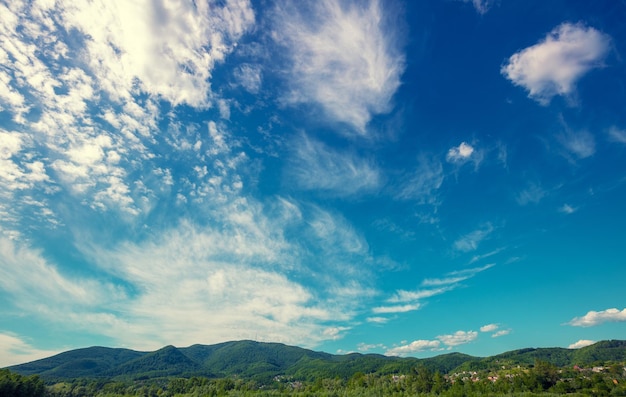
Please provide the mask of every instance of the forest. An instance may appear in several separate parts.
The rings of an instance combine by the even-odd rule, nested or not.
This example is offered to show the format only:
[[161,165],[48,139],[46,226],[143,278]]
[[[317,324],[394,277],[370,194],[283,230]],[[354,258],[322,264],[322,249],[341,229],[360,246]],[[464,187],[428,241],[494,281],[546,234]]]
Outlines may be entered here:
[[459,353],[450,353],[422,359],[355,353],[343,355],[335,355],[277,343],[268,343],[243,340],[210,345],[195,345],[183,348],[167,346],[153,352],[143,352],[117,348],[95,347],[72,350],[47,358],[0,370],[0,397],[81,397],[160,396],[164,397],[237,396],[432,396],[454,397],[475,396],[626,396],[626,340],[603,341],[578,349],[550,348],[529,348],[511,351],[488,357],[475,357]]
[[386,374],[378,372],[370,373],[357,372],[348,378],[319,378],[311,380],[300,380],[290,376],[277,376],[267,383],[235,376],[224,378],[193,377],[189,378],[161,378],[124,380],[78,378],[70,381],[46,382],[36,375],[23,376],[6,369],[0,370],[0,396],[31,397],[69,397],[160,396],[164,397],[203,396],[365,396],[438,396],[449,397],[476,396],[564,396],[626,396],[626,371],[624,362],[596,362],[593,367],[583,368],[576,365],[572,367],[558,367],[546,361],[536,360],[533,364],[526,366],[517,365],[511,366],[503,365],[497,370],[469,370],[444,374],[422,366],[413,368],[407,373]]

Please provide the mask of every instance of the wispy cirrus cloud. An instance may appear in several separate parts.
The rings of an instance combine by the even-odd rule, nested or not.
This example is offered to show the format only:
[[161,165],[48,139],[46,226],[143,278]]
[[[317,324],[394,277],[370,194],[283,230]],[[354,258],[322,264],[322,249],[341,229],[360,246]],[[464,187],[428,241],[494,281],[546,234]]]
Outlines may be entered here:
[[418,158],[416,167],[412,173],[407,176],[395,195],[396,199],[401,200],[414,200],[420,204],[429,204],[433,205],[437,203],[439,199],[437,193],[441,186],[445,177],[442,164],[439,160],[431,156],[422,153]]
[[529,97],[546,106],[555,95],[569,96],[574,93],[576,81],[593,69],[602,67],[603,61],[609,52],[611,39],[609,36],[592,27],[588,27],[581,23],[574,24],[566,22],[553,29],[543,40],[512,55],[501,68],[501,73],[514,84],[525,88],[529,93]]
[[453,246],[456,251],[465,252],[475,251],[480,243],[492,233],[495,229],[491,223],[487,223],[482,227],[467,234],[462,236],[453,243]]
[[559,210],[558,211],[565,214],[571,214],[577,211],[578,209],[566,203],[557,209]]
[[619,127],[613,126],[608,129],[608,136],[610,141],[619,143],[624,144],[626,144],[626,130],[618,128]]
[[461,282],[471,278],[483,271],[495,266],[495,264],[489,264],[484,266],[459,270],[447,273],[442,278],[428,278],[423,280],[419,289],[413,290],[398,290],[390,297],[386,301],[389,305],[374,307],[372,313],[379,314],[402,313],[418,310],[423,306],[423,302],[427,299],[450,291],[458,287]]
[[575,317],[566,324],[573,326],[586,327],[590,327],[599,325],[608,322],[626,322],[626,309],[620,310],[615,308],[612,308],[601,311],[589,311],[586,315],[579,317]]
[[557,136],[559,142],[567,152],[568,157],[572,156],[576,159],[583,159],[591,156],[595,153],[596,149],[595,139],[593,135],[587,131],[583,130],[579,131],[572,131],[568,129],[567,131]]
[[404,313],[417,310],[422,306],[418,303],[412,303],[412,304],[381,306],[372,308],[372,313],[377,314]]
[[516,197],[516,200],[519,205],[524,206],[530,204],[536,204],[540,202],[548,193],[548,191],[536,183],[531,183],[528,184],[526,188],[519,192]]
[[493,338],[497,338],[503,336],[505,336],[511,333],[511,330],[509,329],[505,329],[503,330],[499,330],[492,334],[491,337]]
[[465,3],[472,3],[473,6],[477,13],[483,15],[487,13],[495,3],[495,0],[459,0],[464,2]]
[[343,196],[349,196],[361,193],[366,193],[374,191],[380,187],[383,181],[382,173],[374,162],[363,158],[354,153],[347,152],[343,153],[335,150],[301,133],[301,136],[293,142],[293,154],[286,174],[293,183],[302,189],[323,192],[330,195]]
[[349,124],[356,134],[365,135],[367,125],[374,115],[389,112],[392,98],[400,84],[400,78],[404,70],[405,59],[399,47],[399,33],[397,24],[390,22],[394,7],[393,1],[383,4],[377,0],[361,2],[323,0],[306,5],[300,3],[280,2],[276,8],[274,38],[290,52],[289,83],[291,91],[284,101],[292,104],[305,103],[318,106],[331,121]]
[[60,352],[61,351],[39,349],[33,346],[28,342],[16,335],[4,333],[0,332],[0,366],[1,368],[33,361],[47,357],[49,357]]

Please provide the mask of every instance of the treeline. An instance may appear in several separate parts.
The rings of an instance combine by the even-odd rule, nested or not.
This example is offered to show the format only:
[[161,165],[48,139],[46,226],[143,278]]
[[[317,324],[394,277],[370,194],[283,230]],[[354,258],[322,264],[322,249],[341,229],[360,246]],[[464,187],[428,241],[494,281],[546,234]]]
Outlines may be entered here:
[[46,387],[43,381],[36,375],[26,376],[11,372],[7,369],[0,369],[0,397],[41,397],[46,395]]
[[623,363],[610,365],[597,372],[576,368],[559,368],[544,361],[537,361],[532,367],[503,368],[498,371],[472,371],[448,374],[442,374],[424,367],[413,368],[408,374],[357,373],[348,378],[320,378],[310,381],[303,381],[287,376],[277,376],[270,383],[235,377],[212,379],[202,377],[140,380],[132,381],[114,381],[103,379],[77,379],[70,382],[60,382],[44,386],[43,381],[36,376],[26,377],[3,370],[0,374],[0,396],[94,397],[142,396],[161,397],[222,396],[333,396],[338,397],[367,396],[432,396],[455,397],[488,396],[607,396],[626,396],[626,380]]

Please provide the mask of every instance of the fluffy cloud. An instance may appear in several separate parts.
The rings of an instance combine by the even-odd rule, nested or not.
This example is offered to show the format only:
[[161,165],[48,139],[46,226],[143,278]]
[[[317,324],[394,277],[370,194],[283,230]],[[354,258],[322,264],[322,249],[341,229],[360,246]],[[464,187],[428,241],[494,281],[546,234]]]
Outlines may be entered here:
[[441,342],[437,340],[416,340],[411,343],[395,347],[390,349],[385,352],[386,355],[393,356],[398,356],[410,354],[430,350],[439,350]]
[[561,95],[568,96],[574,92],[576,82],[592,69],[600,67],[610,48],[610,37],[595,29],[581,24],[563,23],[555,28],[539,43],[524,49],[512,55],[501,69],[501,73],[515,84],[528,90],[530,98],[537,100],[541,104],[547,105],[555,95]]
[[[14,2],[1,8],[3,17],[0,23],[0,41],[12,44],[4,47],[0,56],[5,67],[0,74],[3,108],[15,123],[14,128],[20,136],[19,148],[13,147],[11,158],[2,157],[0,167],[4,170],[1,189],[28,189],[27,194],[37,201],[42,213],[55,214],[54,208],[46,208],[45,198],[54,193],[68,193],[78,203],[99,211],[121,210],[123,217],[142,215],[154,207],[156,192],[171,184],[171,172],[157,164],[159,158],[148,148],[154,148],[161,103],[168,102],[168,107],[184,104],[202,109],[224,101],[211,92],[211,77],[216,64],[223,62],[254,23],[255,17],[249,1],[223,1],[218,5],[205,1],[190,3],[167,1],[155,3],[148,0],[130,3],[118,0],[85,2]],[[9,218],[19,218],[20,208],[6,208]],[[163,180],[141,171],[155,168]]]
[[480,327],[480,331],[483,332],[491,332],[495,331],[500,327],[496,324],[490,324]]
[[606,322],[622,322],[626,321],[626,309],[621,310],[621,311],[615,308],[611,308],[603,311],[590,311],[585,315],[580,317],[576,317],[569,321],[568,324],[574,326],[587,327],[594,326],[602,324]]
[[348,124],[359,134],[366,134],[366,126],[373,116],[390,110],[392,98],[400,84],[400,78],[404,69],[404,58],[398,47],[397,25],[388,21],[388,13],[393,12],[393,3],[374,0],[355,3],[348,1],[321,0],[305,6],[298,2],[281,2],[277,7],[275,19],[275,39],[288,49],[291,62],[289,66],[291,93],[286,100],[290,103],[311,103],[319,106],[331,120]]
[[450,349],[456,346],[469,343],[477,339],[479,333],[475,331],[464,331],[460,330],[452,334],[441,335],[437,336],[435,340],[416,340],[410,343],[401,345],[387,350],[384,354],[394,356],[401,356],[424,351],[429,351],[442,350],[442,344]]
[[254,14],[248,1],[226,1],[220,6],[204,1],[189,3],[174,1],[161,2],[159,8],[147,1],[129,3],[124,1],[99,1],[87,3],[79,3],[61,10],[68,27],[76,29],[85,36],[85,59],[105,90],[115,98],[131,98],[137,88],[147,93],[160,96],[174,105],[184,103],[194,106],[208,106],[211,73],[215,64],[224,60],[238,40],[254,22]]
[[478,337],[478,333],[475,331],[463,331],[459,330],[453,334],[443,335],[437,336],[437,339],[447,346],[452,347],[460,345],[469,343],[473,341]]
[[597,342],[593,341],[594,340],[586,340],[582,339],[568,346],[569,349],[578,349],[584,347],[589,346]]
[[470,145],[463,141],[458,147],[452,147],[448,152],[446,156],[446,161],[453,163],[462,163],[470,159],[474,152],[474,148]]

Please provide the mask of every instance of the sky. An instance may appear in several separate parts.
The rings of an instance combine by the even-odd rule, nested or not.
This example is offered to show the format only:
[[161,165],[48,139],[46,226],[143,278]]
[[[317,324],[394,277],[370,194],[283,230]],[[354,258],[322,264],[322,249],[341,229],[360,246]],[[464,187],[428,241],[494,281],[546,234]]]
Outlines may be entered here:
[[330,0],[308,1],[268,0],[0,0],[0,366],[22,363],[72,349],[96,345],[150,351],[169,344],[181,347],[244,339],[282,343],[339,354],[353,352],[422,357],[454,352],[485,356],[525,347],[579,348],[600,340],[625,338],[626,327],[626,1],[532,0]]

